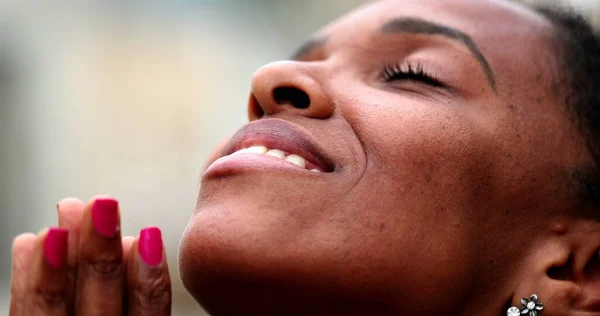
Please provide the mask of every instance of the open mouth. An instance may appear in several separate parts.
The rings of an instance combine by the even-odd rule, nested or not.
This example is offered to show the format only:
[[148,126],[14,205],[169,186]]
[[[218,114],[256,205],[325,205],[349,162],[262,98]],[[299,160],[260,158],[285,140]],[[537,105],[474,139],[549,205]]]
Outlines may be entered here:
[[212,163],[207,171],[217,168],[226,169],[261,167],[277,167],[287,168],[291,167],[317,174],[333,172],[334,166],[323,150],[311,137],[309,133],[289,122],[279,119],[263,119],[251,123],[245,126],[234,135],[222,152],[221,157]]
[[322,167],[314,163],[299,155],[295,154],[291,154],[282,150],[278,149],[271,149],[265,146],[256,145],[247,148],[241,149],[231,154],[231,155],[248,154],[259,154],[266,155],[278,158],[286,161],[300,168],[308,170],[312,172],[321,173],[325,172]]

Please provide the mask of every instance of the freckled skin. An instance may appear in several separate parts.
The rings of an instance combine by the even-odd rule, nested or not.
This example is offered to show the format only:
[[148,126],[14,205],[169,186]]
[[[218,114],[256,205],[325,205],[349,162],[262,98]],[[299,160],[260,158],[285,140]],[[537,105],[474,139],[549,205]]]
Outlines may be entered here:
[[[498,315],[506,304],[518,266],[537,234],[556,229],[551,217],[572,207],[563,179],[587,157],[582,141],[565,115],[561,97],[551,91],[558,67],[552,46],[551,24],[530,10],[505,1],[468,0],[377,1],[348,14],[317,33],[328,39],[326,45],[299,61],[278,62],[261,67],[254,75],[251,91],[264,116],[250,106],[249,119],[280,118],[303,128],[324,148],[337,167],[334,172],[318,178],[279,172],[247,171],[225,177],[203,178],[197,209],[182,238],[180,260],[181,277],[190,293],[213,315]],[[487,59],[497,81],[494,92],[480,66],[464,46],[438,36],[412,35],[383,35],[378,31],[384,21],[401,16],[415,17],[455,28],[469,35]],[[425,68],[434,69],[452,89],[438,89],[415,81],[384,83],[378,76],[386,63],[419,60]],[[271,90],[284,84],[306,92],[312,102],[308,109],[299,109],[273,101]]]

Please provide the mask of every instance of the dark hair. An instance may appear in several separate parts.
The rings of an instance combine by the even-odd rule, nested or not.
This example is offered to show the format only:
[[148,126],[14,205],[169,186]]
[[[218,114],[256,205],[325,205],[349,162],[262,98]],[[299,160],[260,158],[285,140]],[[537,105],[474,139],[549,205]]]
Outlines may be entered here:
[[591,24],[580,14],[570,9],[554,7],[534,7],[534,9],[548,19],[555,26],[555,37],[559,45],[558,55],[562,73],[560,75],[563,82],[567,82],[565,93],[565,104],[575,124],[583,136],[594,161],[594,166],[584,166],[582,170],[575,175],[578,186],[578,192],[584,203],[595,207],[600,207],[600,71],[600,37],[594,30]]

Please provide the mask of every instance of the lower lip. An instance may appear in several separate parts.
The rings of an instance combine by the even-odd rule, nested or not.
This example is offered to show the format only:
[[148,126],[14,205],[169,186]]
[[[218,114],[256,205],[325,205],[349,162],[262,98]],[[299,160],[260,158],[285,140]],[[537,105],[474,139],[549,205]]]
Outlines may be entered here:
[[306,174],[319,175],[322,173],[312,172],[304,168],[302,168],[292,163],[279,158],[263,154],[245,153],[241,154],[238,154],[226,156],[218,159],[211,164],[204,173],[203,177],[215,177],[233,174],[234,173],[243,171],[264,170],[269,170],[289,172],[298,172]]

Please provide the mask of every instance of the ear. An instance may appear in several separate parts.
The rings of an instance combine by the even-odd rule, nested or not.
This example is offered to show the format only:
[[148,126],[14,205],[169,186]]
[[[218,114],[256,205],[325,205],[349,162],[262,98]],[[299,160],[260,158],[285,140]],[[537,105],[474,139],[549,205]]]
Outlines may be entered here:
[[536,294],[539,302],[543,304],[545,308],[537,315],[550,316],[589,316],[596,315],[600,316],[600,224],[597,220],[588,218],[584,219],[574,219],[562,220],[554,225],[552,233],[535,243],[529,253],[524,256],[523,269],[519,271],[520,281],[512,299],[512,305],[521,309],[522,305],[521,298],[530,299],[531,294]]

